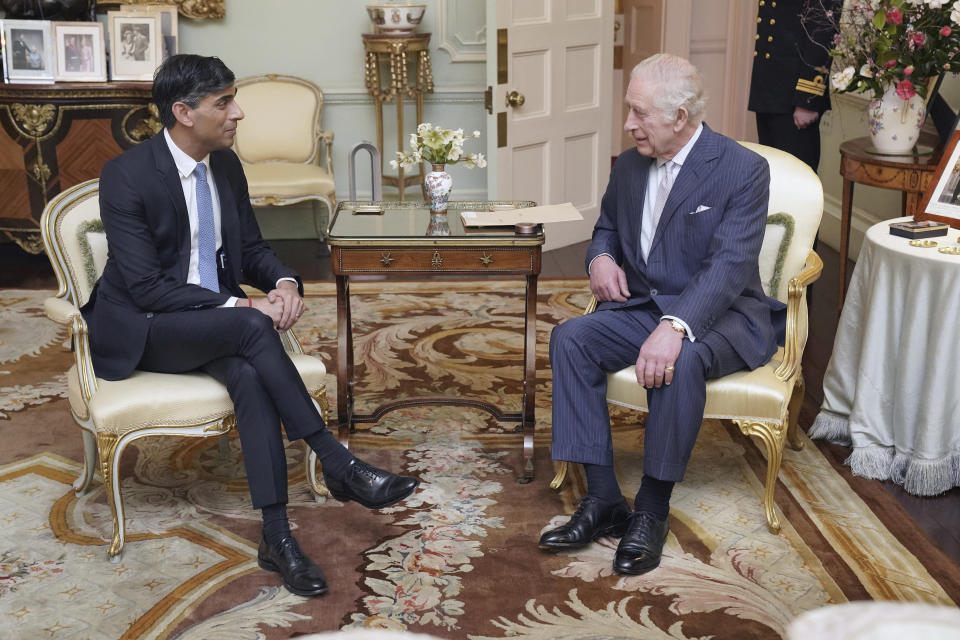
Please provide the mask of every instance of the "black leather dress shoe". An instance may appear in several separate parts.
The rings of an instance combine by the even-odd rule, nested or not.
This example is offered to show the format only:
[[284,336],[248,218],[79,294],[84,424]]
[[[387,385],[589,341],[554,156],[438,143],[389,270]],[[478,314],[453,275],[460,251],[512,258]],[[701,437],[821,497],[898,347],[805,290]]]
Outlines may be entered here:
[[308,557],[303,553],[295,539],[289,536],[282,539],[276,546],[267,544],[265,538],[261,538],[258,553],[258,565],[263,569],[281,574],[285,588],[292,593],[302,596],[317,596],[327,592],[328,587],[321,569]]
[[370,509],[380,509],[396,503],[409,496],[419,484],[419,480],[410,476],[401,476],[370,465],[355,458],[347,468],[343,478],[335,478],[324,473],[324,481],[332,496],[343,503],[353,500]]
[[606,503],[588,495],[580,500],[578,508],[567,523],[544,533],[540,538],[539,545],[540,549],[572,549],[582,547],[602,536],[621,537],[626,530],[630,513],[630,509],[625,500],[613,503]]
[[613,563],[614,570],[620,574],[638,575],[646,573],[659,566],[663,547],[669,530],[669,517],[662,521],[649,512],[635,512],[631,515],[629,527],[620,542]]

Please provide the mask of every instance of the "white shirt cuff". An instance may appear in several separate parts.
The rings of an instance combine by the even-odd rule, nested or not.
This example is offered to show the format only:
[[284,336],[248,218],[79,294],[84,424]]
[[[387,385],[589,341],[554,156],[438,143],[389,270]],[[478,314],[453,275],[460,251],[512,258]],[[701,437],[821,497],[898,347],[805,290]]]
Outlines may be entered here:
[[294,284],[299,286],[296,279],[295,278],[287,277],[283,277],[279,279],[278,279],[276,283],[275,284],[275,288],[277,288],[278,287],[280,282],[287,281],[293,282]]
[[661,316],[661,321],[666,320],[672,320],[677,322],[682,325],[685,330],[687,336],[691,342],[695,342],[695,337],[692,332],[689,326],[686,322],[679,318],[675,316],[667,315]]
[[235,307],[238,300],[238,298],[234,296],[231,296],[222,306],[221,304],[221,308],[231,307]]
[[593,262],[598,258],[602,256],[607,256],[611,258],[614,262],[616,262],[612,255],[608,253],[600,253],[591,260],[587,267],[587,274],[589,277],[590,273],[590,266],[591,268]]

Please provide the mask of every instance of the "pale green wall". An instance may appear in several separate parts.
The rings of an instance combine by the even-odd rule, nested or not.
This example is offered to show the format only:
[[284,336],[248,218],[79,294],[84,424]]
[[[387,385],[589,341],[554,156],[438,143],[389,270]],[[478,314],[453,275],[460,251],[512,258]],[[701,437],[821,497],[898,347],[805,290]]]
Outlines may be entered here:
[[[376,140],[374,105],[364,86],[364,53],[360,34],[372,31],[363,2],[335,0],[286,0],[266,3],[249,0],[229,0],[224,20],[180,20],[180,52],[220,56],[238,77],[266,73],[296,74],[317,83],[324,92],[326,101],[322,126],[335,132],[334,163],[338,199],[346,199],[348,192],[347,154],[354,144],[363,140]],[[479,141],[471,141],[469,150],[485,152],[485,115],[482,92],[485,87],[485,67],[483,62],[452,63],[448,53],[437,49],[437,0],[425,0],[427,11],[419,31],[432,32],[431,55],[435,93],[426,97],[424,119],[450,127],[484,132]],[[265,237],[277,238],[313,236],[313,229],[309,206],[261,209],[258,214]],[[486,197],[486,171],[455,166],[448,168],[455,181],[454,197],[461,199]],[[384,108],[386,160],[392,159],[396,136],[396,108],[392,104]],[[406,109],[404,129],[410,132],[416,127],[415,111],[412,105]],[[358,176],[358,190],[368,198],[370,180],[368,171]],[[417,197],[416,189],[408,188],[407,197]],[[386,196],[396,190],[385,189]],[[358,158],[363,166],[365,155]]]

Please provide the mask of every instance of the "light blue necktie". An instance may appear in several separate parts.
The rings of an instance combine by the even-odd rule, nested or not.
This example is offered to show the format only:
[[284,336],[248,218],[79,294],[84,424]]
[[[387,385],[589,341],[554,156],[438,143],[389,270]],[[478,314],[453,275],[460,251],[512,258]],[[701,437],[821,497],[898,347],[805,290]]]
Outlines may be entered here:
[[196,178],[195,182],[198,219],[198,261],[200,286],[215,292],[220,292],[216,262],[216,234],[211,192],[206,176],[206,165],[201,162],[196,165],[194,172]]

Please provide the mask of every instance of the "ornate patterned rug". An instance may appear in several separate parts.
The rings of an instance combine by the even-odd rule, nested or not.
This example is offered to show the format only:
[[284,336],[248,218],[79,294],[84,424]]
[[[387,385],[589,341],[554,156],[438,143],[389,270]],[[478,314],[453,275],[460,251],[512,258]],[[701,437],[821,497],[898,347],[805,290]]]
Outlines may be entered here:
[[[522,465],[520,436],[482,411],[451,407],[421,407],[396,411],[352,439],[353,450],[376,464],[418,475],[423,483],[415,495],[395,507],[374,512],[332,501],[316,503],[306,487],[301,446],[288,446],[291,475],[291,513],[301,545],[325,570],[332,592],[314,600],[291,595],[255,563],[260,520],[249,504],[238,440],[232,437],[225,451],[216,440],[150,438],[124,457],[122,479],[127,511],[127,544],[120,563],[105,560],[112,523],[100,483],[87,496],[75,497],[70,485],[80,471],[81,441],[67,405],[64,372],[70,363],[65,334],[43,317],[42,304],[49,291],[0,290],[0,523],[0,636],[18,638],[282,638],[342,628],[402,629],[447,638],[632,638],[667,639],[780,637],[794,616],[825,604],[867,599],[908,600],[954,605],[960,601],[960,573],[885,493],[853,480],[827,452],[809,443],[801,452],[786,451],[777,498],[785,524],[779,536],[767,532],[760,503],[764,462],[760,451],[734,427],[719,421],[705,422],[686,479],[674,492],[672,528],[661,567],[642,577],[620,577],[610,570],[615,543],[603,540],[582,551],[547,555],[535,547],[541,530],[568,517],[584,487],[576,472],[560,493],[549,490],[550,378],[546,347],[552,326],[578,313],[586,301],[586,283],[578,281],[542,281],[538,306],[537,478],[528,486],[516,483]],[[509,407],[519,406],[523,292],[514,282],[354,283],[353,296],[360,410],[413,392],[481,396]],[[309,309],[297,331],[305,347],[335,369],[336,319],[333,284],[309,285]],[[642,416],[612,408],[618,472],[624,488],[631,493],[641,476]],[[335,382],[331,375],[327,391],[335,401]]]

